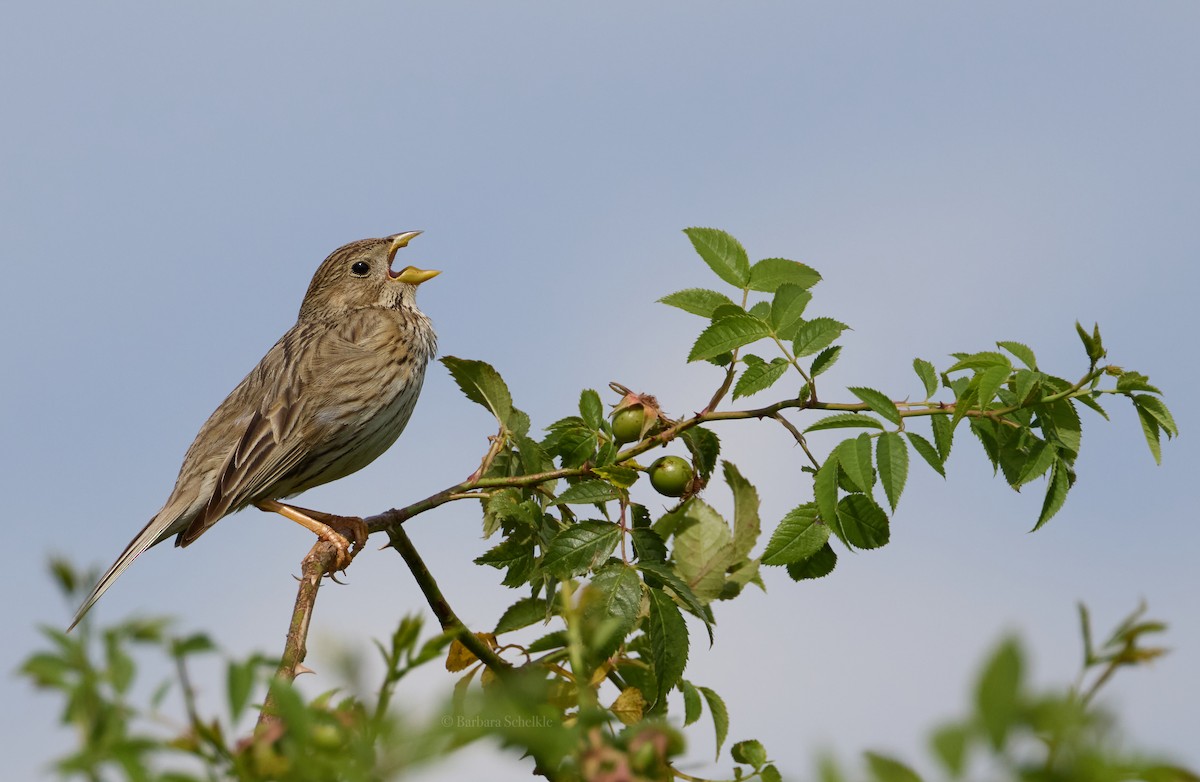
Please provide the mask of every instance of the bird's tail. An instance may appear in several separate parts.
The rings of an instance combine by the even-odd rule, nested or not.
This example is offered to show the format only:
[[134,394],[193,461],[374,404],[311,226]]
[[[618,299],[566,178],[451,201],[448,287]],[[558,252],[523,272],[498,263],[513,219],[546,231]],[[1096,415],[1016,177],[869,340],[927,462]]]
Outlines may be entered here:
[[116,580],[141,553],[172,534],[168,529],[177,519],[166,513],[167,508],[157,514],[130,543],[100,579],[79,609],[67,631],[73,629]]

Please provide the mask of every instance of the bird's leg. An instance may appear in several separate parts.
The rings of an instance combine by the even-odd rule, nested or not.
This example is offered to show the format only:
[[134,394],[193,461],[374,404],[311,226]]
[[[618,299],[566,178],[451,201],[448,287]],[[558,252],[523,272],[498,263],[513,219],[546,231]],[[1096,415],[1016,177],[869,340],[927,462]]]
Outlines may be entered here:
[[264,500],[254,504],[261,510],[275,512],[305,527],[322,539],[333,544],[339,551],[337,570],[344,570],[365,544],[368,536],[368,527],[362,519],[357,517],[347,517],[284,504],[273,500]]

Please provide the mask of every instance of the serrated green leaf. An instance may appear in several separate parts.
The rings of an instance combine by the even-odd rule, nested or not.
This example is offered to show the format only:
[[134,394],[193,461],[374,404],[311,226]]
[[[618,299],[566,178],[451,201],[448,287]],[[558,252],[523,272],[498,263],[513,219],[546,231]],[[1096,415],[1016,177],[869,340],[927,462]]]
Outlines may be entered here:
[[1121,373],[1117,380],[1116,387],[1117,392],[1126,393],[1137,391],[1144,391],[1156,394],[1161,394],[1161,391],[1156,387],[1150,384],[1147,376],[1136,372],[1128,371]]
[[550,505],[588,504],[598,504],[617,499],[621,496],[619,490],[614,486],[606,481],[597,479],[588,479],[567,487]]
[[983,351],[971,354],[953,354],[960,359],[945,371],[949,373],[962,370],[979,370],[999,366],[1012,370],[1011,362],[1004,354],[993,351]]
[[914,448],[931,467],[940,475],[944,478],[945,474],[944,463],[936,448],[930,442],[920,435],[914,432],[906,431],[905,434]]
[[631,537],[637,559],[642,562],[664,562],[668,553],[664,541],[653,529],[645,528],[634,528],[631,533]]
[[913,361],[913,368],[923,385],[926,393],[925,399],[928,400],[935,394],[938,388],[937,375],[934,365],[929,361],[916,357]]
[[775,292],[771,304],[769,322],[775,332],[782,340],[792,340],[803,321],[803,314],[807,305],[811,299],[811,293],[797,285],[788,282],[779,286]]
[[592,579],[587,589],[583,613],[584,620],[595,624],[611,622],[607,635],[598,643],[593,643],[591,651],[599,658],[604,659],[614,654],[637,623],[643,596],[643,585],[636,569],[621,562],[613,562],[599,570]]
[[749,314],[762,320],[769,323],[771,316],[772,306],[770,302],[760,301],[750,307]]
[[760,340],[770,335],[770,327],[763,321],[748,314],[738,314],[716,320],[699,335],[688,357],[689,362],[714,358],[724,353]]
[[1037,370],[1037,363],[1035,355],[1031,348],[1024,344],[1019,342],[1009,341],[996,342],[997,346],[1007,351],[1016,357],[1031,370]]
[[760,499],[756,488],[746,479],[741,474],[731,462],[723,461],[724,477],[732,492],[734,501],[734,518],[732,544],[732,560],[736,562],[747,556],[756,543],[761,531],[759,512]]
[[1146,440],[1157,465],[1161,465],[1162,458],[1161,454],[1160,429],[1157,420],[1147,411],[1135,404],[1135,409]]
[[842,441],[836,448],[837,457],[840,465],[849,480],[858,490],[869,494],[874,484],[874,470],[872,464],[871,441],[870,435],[863,433],[858,436]]
[[679,681],[686,666],[689,647],[687,627],[679,608],[671,598],[659,589],[649,589],[649,612],[644,626],[650,643],[651,653],[650,661],[653,666],[659,697],[665,695]]
[[930,416],[930,420],[934,443],[937,447],[940,460],[943,464],[947,460],[953,445],[953,424],[946,416],[941,415]]
[[659,302],[681,309],[692,314],[707,318],[711,318],[717,308],[725,305],[736,306],[729,297],[721,293],[706,289],[692,288],[675,292],[660,298]]
[[682,438],[690,453],[697,471],[706,482],[711,477],[716,466],[720,451],[720,441],[716,434],[703,427],[697,426],[683,432]]
[[486,565],[508,571],[502,582],[505,586],[516,587],[525,583],[534,566],[533,546],[532,542],[520,540],[514,537],[510,537],[474,560],[475,564]]
[[1004,641],[996,650],[985,665],[976,689],[976,712],[994,749],[1002,749],[1005,745],[1009,732],[1016,727],[1020,717],[1023,661],[1021,651],[1015,640],[1010,638]]
[[640,473],[632,468],[614,464],[601,467],[597,467],[592,470],[596,475],[619,488],[626,489],[630,487],[639,479]]
[[687,609],[704,622],[711,645],[713,639],[712,625],[709,618],[710,614],[705,608],[704,604],[691,588],[668,562],[648,562],[644,561],[637,564],[637,568],[646,574],[646,585],[656,588],[667,587]]
[[1078,414],[1070,400],[1062,399],[1040,407],[1037,411],[1038,421],[1042,428],[1047,440],[1054,441],[1070,452],[1078,454],[1081,444],[1081,421]]
[[1158,397],[1147,394],[1134,394],[1130,397],[1138,407],[1144,410],[1155,419],[1159,426],[1170,437],[1178,436],[1178,427],[1171,413],[1163,401]]
[[803,289],[811,288],[821,280],[821,275],[810,267],[802,263],[781,258],[767,258],[757,262],[751,267],[749,286],[752,290],[773,293],[785,284],[791,284]]
[[901,762],[890,757],[873,752],[868,751],[864,753],[867,763],[876,782],[922,782],[921,777],[909,767]]
[[1080,396],[1075,398],[1077,401],[1101,415],[1106,421],[1110,420],[1108,414],[1099,403],[1095,396]]
[[876,418],[856,413],[843,413],[827,417],[819,420],[804,430],[805,433],[816,431],[840,428],[863,428],[884,429],[883,425]]
[[1042,476],[1055,462],[1059,457],[1058,448],[1039,439],[1030,447],[1023,466],[1017,480],[1014,484],[1014,488],[1018,488]]
[[446,366],[456,383],[468,399],[489,409],[501,424],[507,425],[513,413],[512,401],[510,392],[500,375],[495,369],[485,362],[444,355],[440,360]]
[[849,545],[862,549],[872,549],[882,547],[888,542],[890,535],[887,514],[867,495],[854,493],[843,497],[838,504],[838,517]]
[[787,565],[786,569],[789,577],[796,581],[811,579],[823,578],[833,571],[837,562],[837,554],[827,542],[826,544],[811,557],[807,559]]
[[838,474],[840,469],[836,452],[829,454],[814,476],[814,500],[820,517],[841,540],[846,544],[846,540],[837,516],[838,492]]
[[693,498],[687,501],[683,510],[683,520],[674,533],[674,556],[678,573],[695,593],[703,604],[719,598],[723,590],[726,570],[733,562],[732,534],[728,524],[716,511],[699,499]]
[[683,229],[696,251],[718,277],[734,287],[741,289],[748,287],[750,280],[750,267],[747,253],[738,240],[726,232],[718,229],[698,227]]
[[813,361],[810,370],[810,376],[815,377],[826,371],[834,365],[839,357],[841,350],[841,346],[834,346],[825,349],[820,352]]
[[1036,394],[1040,393],[1040,387],[1043,376],[1040,372],[1021,369],[1016,371],[1013,376],[1013,391],[1017,404],[1027,404],[1033,401]]
[[896,406],[887,395],[874,389],[863,387],[849,387],[848,390],[862,401],[873,411],[892,423],[899,425],[901,421],[900,413]]
[[732,396],[734,400],[753,395],[769,388],[785,374],[789,366],[787,361],[781,358],[777,358],[769,363],[763,363],[749,364],[739,377],[734,387]]
[[685,710],[684,727],[695,723],[700,717],[702,713],[702,703],[700,694],[696,687],[685,679],[681,679],[678,685],[678,687],[683,697]]
[[762,563],[771,566],[781,566],[788,565],[811,558],[826,545],[831,533],[830,528],[817,520],[817,507],[815,503],[808,503],[795,508],[784,517],[770,538],[762,558]]
[[544,569],[553,576],[561,578],[571,577],[584,573],[605,560],[615,548],[621,533],[620,527],[613,523],[594,520],[587,520],[562,529],[550,542],[546,549],[542,564]]
[[997,366],[981,370],[978,374],[978,383],[977,396],[981,409],[987,409],[991,404],[1000,388],[1004,385],[1011,375],[1011,369]]
[[506,609],[499,619],[493,633],[498,635],[520,629],[546,620],[548,615],[548,604],[544,598],[536,597],[527,597],[518,600]]
[[1041,512],[1032,532],[1038,530],[1046,523],[1060,510],[1064,503],[1070,487],[1068,467],[1059,459],[1053,464]]
[[831,318],[825,317],[820,317],[804,322],[797,332],[793,342],[793,351],[796,358],[814,354],[825,348],[840,337],[843,331],[850,327]]
[[579,405],[582,419],[588,427],[594,430],[599,430],[604,416],[602,403],[599,395],[594,389],[584,389],[581,394]]
[[716,737],[716,759],[720,759],[720,752],[728,733],[729,723],[728,711],[724,702],[717,693],[706,687],[698,687],[699,692],[704,696],[713,720]]
[[906,443],[899,434],[888,432],[879,436],[876,446],[876,459],[880,480],[891,508],[895,510],[905,485],[908,471],[908,455]]

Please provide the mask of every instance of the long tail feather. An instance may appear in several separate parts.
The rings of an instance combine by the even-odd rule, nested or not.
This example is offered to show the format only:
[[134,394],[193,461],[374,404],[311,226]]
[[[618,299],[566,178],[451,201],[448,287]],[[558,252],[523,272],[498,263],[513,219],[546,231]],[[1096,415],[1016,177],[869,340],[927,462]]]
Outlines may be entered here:
[[139,555],[154,545],[172,534],[169,529],[177,519],[166,514],[165,510],[155,516],[131,542],[100,579],[79,609],[67,632],[74,628],[100,598]]

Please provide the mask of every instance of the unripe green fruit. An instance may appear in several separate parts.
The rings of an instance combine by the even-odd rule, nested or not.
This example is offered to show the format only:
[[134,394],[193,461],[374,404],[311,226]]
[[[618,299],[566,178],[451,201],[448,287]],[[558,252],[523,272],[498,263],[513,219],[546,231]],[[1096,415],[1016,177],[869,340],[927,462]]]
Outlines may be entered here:
[[659,493],[669,497],[681,497],[692,481],[693,473],[691,465],[683,458],[676,456],[664,456],[655,461],[649,468],[649,475],[651,484]]
[[615,441],[619,444],[636,442],[640,440],[645,418],[644,409],[640,406],[625,408],[617,412],[612,421],[612,428]]

